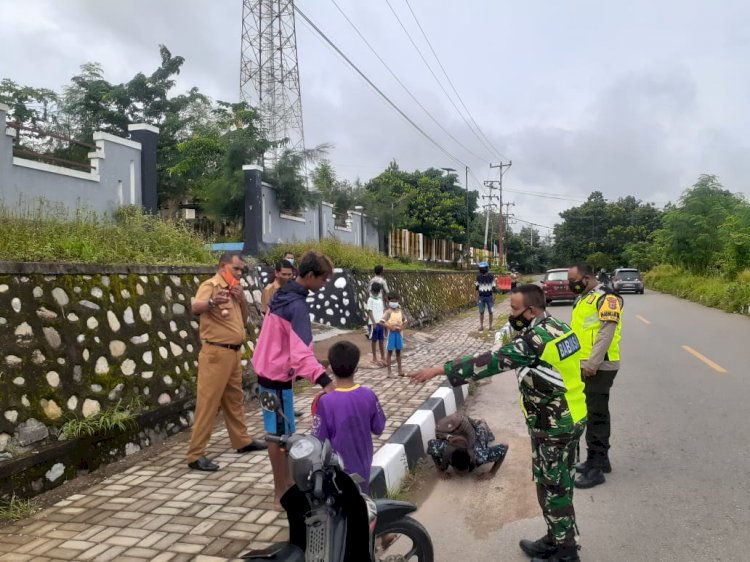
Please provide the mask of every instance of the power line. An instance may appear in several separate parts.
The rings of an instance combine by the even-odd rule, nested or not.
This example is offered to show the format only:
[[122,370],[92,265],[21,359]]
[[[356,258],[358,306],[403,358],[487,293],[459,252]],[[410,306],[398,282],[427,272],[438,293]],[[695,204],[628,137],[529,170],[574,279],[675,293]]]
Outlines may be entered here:
[[488,145],[485,142],[472,126],[458,107],[441,82],[426,59],[418,46],[392,6],[389,0],[385,0],[389,8],[404,32],[433,77],[438,85],[462,119],[484,147],[487,150],[492,154],[492,148]]
[[378,53],[377,51],[365,37],[351,19],[347,15],[335,0],[331,0],[334,5],[363,41],[388,71],[397,82],[406,92],[411,98],[438,127],[455,142],[470,154],[476,158],[484,161],[485,159],[474,152],[455,137],[434,117],[399,78]]
[[339,47],[335,45],[331,39],[301,10],[297,4],[294,4],[294,9],[312,29],[352,67],[384,100],[410,124],[428,140],[453,161],[465,167],[467,166],[458,158],[452,154],[436,141],[417,124],[402,110],[379,88],[375,85],[353,61],[343,53]]
[[500,159],[511,160],[498,150],[496,148],[487,137],[477,123],[472,114],[464,103],[453,82],[446,71],[421,24],[420,23],[408,0],[404,0],[411,14],[420,30],[434,57],[450,85],[453,91],[474,125],[484,139],[490,147]]
[[585,202],[586,200],[582,199],[563,196],[556,194],[547,193],[543,192],[538,192],[522,190],[516,190],[505,188],[505,191],[517,194],[526,195],[545,198],[565,201],[578,202]]

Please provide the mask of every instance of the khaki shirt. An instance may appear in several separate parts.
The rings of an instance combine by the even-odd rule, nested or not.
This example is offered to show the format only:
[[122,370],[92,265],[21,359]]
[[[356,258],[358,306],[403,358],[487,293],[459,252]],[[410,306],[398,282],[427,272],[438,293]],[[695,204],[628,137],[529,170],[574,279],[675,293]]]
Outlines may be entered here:
[[261,311],[263,315],[268,314],[270,303],[275,293],[280,287],[275,280],[274,282],[265,287],[262,294],[261,305]]
[[[202,341],[229,344],[243,344],[246,339],[246,331],[240,303],[230,296],[230,301],[208,310],[200,315],[200,337]],[[228,289],[228,283],[218,274],[201,284],[195,296],[195,301],[205,301],[217,296],[223,289]],[[221,314],[223,310],[229,311],[226,315]]]

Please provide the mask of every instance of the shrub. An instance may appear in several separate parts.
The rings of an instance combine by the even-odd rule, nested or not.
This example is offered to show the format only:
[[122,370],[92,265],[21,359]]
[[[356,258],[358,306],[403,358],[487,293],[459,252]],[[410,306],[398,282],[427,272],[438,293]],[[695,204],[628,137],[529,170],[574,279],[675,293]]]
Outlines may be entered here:
[[307,251],[314,250],[327,255],[333,262],[335,267],[342,268],[356,272],[371,272],[374,266],[380,264],[387,270],[406,270],[425,269],[421,264],[412,262],[403,262],[399,260],[388,258],[376,250],[368,247],[364,248],[343,243],[339,240],[334,238],[327,238],[317,242],[304,242],[278,245],[261,257],[262,262],[270,266],[282,259],[285,253],[292,252],[298,260]]
[[22,212],[13,212],[0,204],[0,259],[8,261],[26,261],[113,264],[117,263],[186,265],[191,264],[211,264],[215,261],[205,246],[205,241],[185,223],[160,219],[134,207],[120,209],[111,216],[102,216],[82,208],[73,214],[42,201],[35,209],[29,208]]
[[718,276],[708,276],[696,275],[670,265],[660,265],[645,275],[646,285],[650,288],[729,312],[737,312],[748,313],[750,305],[750,274],[746,271],[741,273],[736,280],[731,280]]

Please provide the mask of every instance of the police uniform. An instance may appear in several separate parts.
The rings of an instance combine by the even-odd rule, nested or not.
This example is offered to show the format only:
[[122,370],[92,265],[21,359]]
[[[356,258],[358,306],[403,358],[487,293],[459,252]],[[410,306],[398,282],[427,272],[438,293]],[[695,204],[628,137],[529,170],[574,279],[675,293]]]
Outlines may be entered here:
[[609,394],[615,377],[619,369],[623,298],[601,284],[587,293],[579,296],[573,306],[571,326],[577,335],[581,344],[581,366],[596,371],[596,376],[584,378],[588,420],[586,434],[586,440],[588,455],[585,468],[599,468],[607,472],[611,469],[609,464],[608,451],[610,447],[610,431]]
[[[202,346],[199,356],[195,416],[186,460],[188,464],[200,458],[203,454],[212,432],[217,412],[221,408],[232,447],[239,450],[253,442],[248,432],[244,419],[241,358],[241,348],[246,339],[246,329],[241,304],[231,296],[229,302],[210,308],[200,315],[200,335]],[[200,285],[195,297],[195,301],[207,301],[228,288],[227,282],[218,274]]]
[[531,438],[532,452],[532,470],[537,489],[538,498],[548,530],[547,540],[558,549],[575,551],[577,531],[573,503],[573,477],[576,446],[584,429],[587,415],[579,364],[580,344],[576,335],[567,324],[547,314],[541,319],[536,319],[510,342],[496,351],[445,363],[445,372],[452,385],[456,386],[515,368],[521,394],[521,404]]

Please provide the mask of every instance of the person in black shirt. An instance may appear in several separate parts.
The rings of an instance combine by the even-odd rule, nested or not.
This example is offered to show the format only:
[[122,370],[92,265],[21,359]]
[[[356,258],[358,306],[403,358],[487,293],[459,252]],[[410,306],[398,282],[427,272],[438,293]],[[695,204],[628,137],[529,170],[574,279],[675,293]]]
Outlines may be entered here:
[[486,307],[489,315],[489,330],[492,330],[493,318],[494,294],[496,291],[493,274],[489,272],[489,265],[485,262],[479,262],[479,275],[476,276],[475,287],[478,293],[478,300],[480,319],[480,326],[479,331],[482,332],[484,328],[484,313]]

